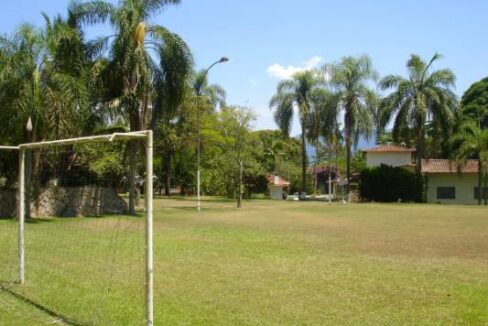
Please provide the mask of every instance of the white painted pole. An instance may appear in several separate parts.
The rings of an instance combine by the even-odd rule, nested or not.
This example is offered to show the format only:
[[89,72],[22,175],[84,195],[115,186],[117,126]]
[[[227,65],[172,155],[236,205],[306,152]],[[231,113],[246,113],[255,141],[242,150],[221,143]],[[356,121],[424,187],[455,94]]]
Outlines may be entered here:
[[146,316],[148,326],[154,326],[154,310],[153,287],[153,135],[152,131],[147,131],[146,148],[146,192],[145,196],[146,206],[146,281]]
[[201,145],[201,136],[200,127],[201,129],[200,123],[200,119],[199,104],[198,97],[197,100],[197,122],[198,126],[197,145],[197,211],[200,212],[201,208],[200,186],[200,165]]
[[25,240],[24,238],[25,234],[24,230],[25,208],[25,150],[21,149],[19,157],[19,181],[18,190],[19,194],[18,211],[18,243],[19,265],[19,283],[23,284],[25,280]]
[[139,132],[118,133],[103,135],[91,136],[75,138],[42,142],[30,143],[18,145],[20,149],[31,149],[44,147],[59,146],[67,145],[71,144],[84,143],[93,141],[97,140],[102,141],[109,141],[127,139],[142,138],[146,138],[147,131],[137,131]]

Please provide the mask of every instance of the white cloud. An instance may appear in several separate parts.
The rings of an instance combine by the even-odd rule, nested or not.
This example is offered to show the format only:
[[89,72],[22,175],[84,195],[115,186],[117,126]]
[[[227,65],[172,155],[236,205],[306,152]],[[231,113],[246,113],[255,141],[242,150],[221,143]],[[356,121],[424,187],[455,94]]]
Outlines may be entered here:
[[315,56],[304,62],[303,62],[301,66],[297,66],[289,65],[286,67],[281,65],[277,63],[270,65],[267,69],[268,74],[273,77],[281,79],[290,79],[295,73],[303,71],[310,70],[317,67],[319,64],[323,62],[323,58],[319,56]]

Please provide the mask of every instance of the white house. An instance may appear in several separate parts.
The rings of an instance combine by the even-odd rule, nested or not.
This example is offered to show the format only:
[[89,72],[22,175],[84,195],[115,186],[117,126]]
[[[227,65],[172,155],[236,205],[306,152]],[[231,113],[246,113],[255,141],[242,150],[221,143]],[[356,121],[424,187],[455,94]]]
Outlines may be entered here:
[[[477,204],[478,193],[478,162],[475,160],[469,160],[464,164],[458,164],[453,161],[445,159],[423,159],[421,162],[421,172],[426,178],[426,188],[427,202],[432,203],[474,204]],[[367,150],[367,167],[375,167],[383,164],[395,167],[401,167],[414,172],[415,166],[412,162],[412,153],[416,150],[404,146],[390,145],[381,145]],[[483,196],[488,196],[488,187],[483,187]]]
[[[469,160],[464,164],[459,165],[455,162],[445,159],[430,159],[428,160],[422,160],[422,172],[427,180],[427,202],[432,203],[477,204],[478,192],[478,160]],[[484,187],[483,192],[485,196],[488,194],[488,188]]]
[[408,165],[412,163],[412,154],[415,150],[415,149],[404,146],[389,144],[385,145],[381,145],[365,150],[366,154],[366,163],[368,167],[376,167],[382,165],[380,164],[389,165],[395,167]]
[[287,193],[287,189],[290,184],[290,183],[279,176],[277,175],[272,175],[268,176],[268,185],[270,192],[270,198],[273,200],[282,200],[286,197]]

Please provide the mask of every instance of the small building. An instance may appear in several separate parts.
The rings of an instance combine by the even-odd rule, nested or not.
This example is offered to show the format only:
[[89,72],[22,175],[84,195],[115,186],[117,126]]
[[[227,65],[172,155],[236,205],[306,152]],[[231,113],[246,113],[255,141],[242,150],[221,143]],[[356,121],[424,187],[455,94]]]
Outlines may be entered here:
[[274,174],[276,175],[269,175],[268,178],[268,185],[270,192],[270,199],[275,200],[284,200],[288,194],[288,188],[290,184],[291,183],[282,178],[278,175]]
[[366,154],[366,163],[367,167],[376,167],[382,164],[387,165],[394,167],[408,165],[412,163],[412,153],[416,150],[406,146],[390,144],[385,145],[381,145],[365,150]]
[[[453,161],[445,159],[423,159],[421,168],[422,174],[426,177],[427,195],[427,202],[434,203],[477,204],[479,192],[478,187],[478,160],[468,160],[463,164],[459,164]],[[483,193],[484,196],[488,195],[488,188],[484,186]]]

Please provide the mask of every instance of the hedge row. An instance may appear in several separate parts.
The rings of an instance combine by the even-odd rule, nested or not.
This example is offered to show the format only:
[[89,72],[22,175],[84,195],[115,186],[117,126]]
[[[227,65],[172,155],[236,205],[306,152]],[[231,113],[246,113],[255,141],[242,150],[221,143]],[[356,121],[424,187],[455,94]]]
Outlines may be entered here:
[[360,175],[359,190],[362,200],[382,202],[394,202],[398,201],[409,202],[413,201],[418,202],[422,201],[423,183],[423,178],[418,176],[414,173],[399,167],[393,167],[385,165],[378,166],[380,167],[362,169]]

